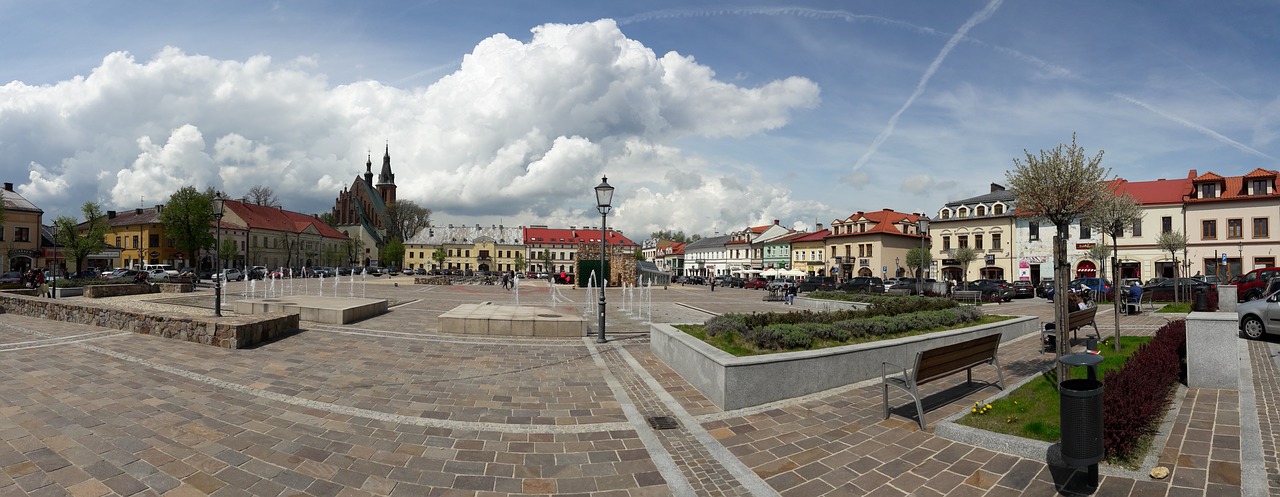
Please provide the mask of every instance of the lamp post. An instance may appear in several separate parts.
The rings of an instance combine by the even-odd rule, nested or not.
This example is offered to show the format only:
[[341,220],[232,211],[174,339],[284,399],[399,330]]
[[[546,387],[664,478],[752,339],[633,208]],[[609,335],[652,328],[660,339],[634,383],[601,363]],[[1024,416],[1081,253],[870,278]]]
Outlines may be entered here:
[[900,259],[899,257],[895,257],[895,277],[898,277],[900,268]]
[[601,272],[600,277],[601,287],[599,303],[598,330],[597,343],[606,343],[606,337],[605,329],[606,325],[605,317],[606,309],[605,289],[606,237],[607,215],[611,209],[611,204],[614,188],[607,183],[607,176],[603,176],[601,184],[595,187],[595,192],[597,200],[597,210],[602,214],[601,233],[601,251],[600,266]]
[[923,285],[925,277],[925,265],[928,258],[926,250],[926,240],[930,221],[927,215],[922,214],[918,220],[918,234],[921,239],[920,270],[920,274],[917,283],[917,295],[923,296]]
[[1243,255],[1243,241],[1238,241],[1238,250],[1241,268],[1238,274],[1242,275],[1245,274],[1245,269]]
[[57,238],[58,230],[58,225],[56,220],[53,226],[53,241],[54,257],[53,266],[51,270],[51,286],[52,290],[49,297],[56,299],[57,294],[56,290],[58,259],[58,242]]
[[222,274],[220,253],[221,247],[220,243],[221,225],[221,220],[224,216],[225,200],[221,193],[215,193],[212,203],[212,213],[215,220],[215,272],[214,276],[215,286],[215,316],[221,317],[221,284],[222,280],[225,275]]

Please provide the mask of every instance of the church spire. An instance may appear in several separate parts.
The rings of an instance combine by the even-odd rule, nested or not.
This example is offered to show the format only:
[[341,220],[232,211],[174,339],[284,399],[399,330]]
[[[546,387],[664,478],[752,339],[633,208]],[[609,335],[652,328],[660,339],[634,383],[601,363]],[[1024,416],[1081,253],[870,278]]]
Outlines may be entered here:
[[378,179],[378,185],[394,185],[394,175],[391,169],[391,159],[389,153],[389,143],[384,154],[382,166]]
[[371,170],[372,165],[371,160],[371,153],[370,153],[367,160],[366,165],[366,171],[364,175],[365,182],[371,186],[373,185],[372,181],[373,177]]

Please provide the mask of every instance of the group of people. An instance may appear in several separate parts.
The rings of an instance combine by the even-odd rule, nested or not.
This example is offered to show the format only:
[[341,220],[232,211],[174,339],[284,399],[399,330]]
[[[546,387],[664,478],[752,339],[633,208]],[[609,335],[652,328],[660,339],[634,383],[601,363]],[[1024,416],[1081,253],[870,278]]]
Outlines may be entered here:
[[23,273],[21,283],[24,287],[33,288],[37,288],[45,283],[45,279],[44,272],[38,269],[33,268]]

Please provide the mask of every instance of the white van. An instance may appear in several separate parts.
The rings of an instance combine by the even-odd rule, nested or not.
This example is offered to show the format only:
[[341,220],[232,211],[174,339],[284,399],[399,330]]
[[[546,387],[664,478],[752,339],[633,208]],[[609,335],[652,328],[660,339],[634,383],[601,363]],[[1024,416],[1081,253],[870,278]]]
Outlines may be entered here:
[[159,269],[164,270],[164,272],[170,276],[176,276],[180,273],[170,265],[166,264],[146,264],[143,268],[144,271],[150,272],[154,270]]

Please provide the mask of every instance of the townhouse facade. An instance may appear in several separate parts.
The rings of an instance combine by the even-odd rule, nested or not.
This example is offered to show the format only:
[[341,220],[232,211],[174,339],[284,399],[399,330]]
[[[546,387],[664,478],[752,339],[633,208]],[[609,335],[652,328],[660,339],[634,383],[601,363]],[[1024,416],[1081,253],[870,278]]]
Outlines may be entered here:
[[[472,271],[521,271],[537,262],[527,258],[523,242],[524,228],[520,226],[510,227],[500,225],[482,226],[455,226],[450,224],[445,226],[428,226],[405,243],[404,268],[437,270],[436,269]],[[443,259],[436,259],[437,250],[443,255]]]
[[721,235],[704,238],[688,243],[684,248],[687,274],[705,277],[712,277],[728,273],[726,242],[730,241],[729,235]]
[[104,235],[104,244],[118,248],[118,258],[110,260],[110,267],[139,269],[148,264],[168,264],[175,268],[185,267],[195,265],[185,260],[186,255],[176,247],[175,241],[166,234],[164,225],[160,220],[160,215],[164,208],[162,203],[149,208],[137,208],[125,211],[107,210],[105,219],[107,230]]
[[37,267],[46,267],[41,246],[41,231],[43,216],[43,211],[14,190],[13,183],[5,182],[0,193],[0,201],[4,206],[4,219],[2,229],[0,229],[0,266],[6,271],[17,271],[22,272]]
[[[1006,279],[1023,278],[1030,279],[1032,261],[1016,257],[1015,245],[1011,239],[1016,230],[1016,220],[1015,195],[1000,185],[992,182],[989,193],[948,203],[938,210],[935,218],[931,220],[929,234],[933,242],[930,259],[938,263],[943,280],[967,281],[977,278]],[[954,258],[955,251],[962,247],[968,247],[976,251],[977,259],[970,263],[966,275],[964,265]]]
[[790,264],[791,269],[803,271],[809,276],[826,276],[828,270],[825,256],[827,252],[825,240],[830,234],[830,229],[825,229],[818,223],[816,232],[804,234],[795,238],[790,241]]
[[922,240],[927,244],[927,234],[920,234],[917,223],[922,215],[915,213],[901,213],[887,208],[880,211],[858,212],[846,218],[833,221],[829,233],[824,239],[827,260],[826,273],[841,280],[857,276],[867,276],[886,277],[896,261],[905,261],[908,252],[913,248],[921,248]]
[[[530,265],[528,269],[541,272],[575,274],[579,251],[585,246],[593,246],[591,253],[598,257],[601,240],[601,229],[597,227],[580,227],[572,226],[568,229],[550,228],[544,225],[527,226],[523,230],[523,241],[526,259]],[[605,233],[605,245],[609,247],[611,257],[621,254],[633,255],[640,246],[615,230],[607,229]]]
[[1259,168],[1239,176],[1221,176],[1212,172],[1197,175],[1193,169],[1189,174],[1192,189],[1186,196],[1183,232],[1187,234],[1186,262],[1190,264],[1190,270],[1207,275],[1216,275],[1224,281],[1259,267],[1275,267],[1280,246],[1270,229],[1280,220],[1280,193],[1276,189],[1277,172]]
[[281,207],[263,206],[236,200],[226,200],[222,227],[234,238],[244,233],[244,252],[241,258],[245,267],[262,266],[272,269],[351,264],[356,261],[356,254],[351,251],[351,239],[314,216],[286,210]]

